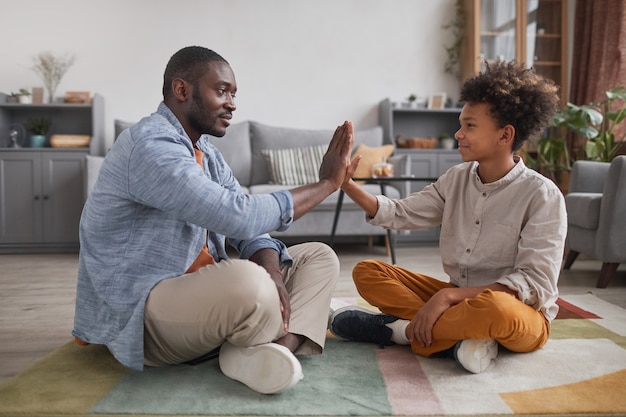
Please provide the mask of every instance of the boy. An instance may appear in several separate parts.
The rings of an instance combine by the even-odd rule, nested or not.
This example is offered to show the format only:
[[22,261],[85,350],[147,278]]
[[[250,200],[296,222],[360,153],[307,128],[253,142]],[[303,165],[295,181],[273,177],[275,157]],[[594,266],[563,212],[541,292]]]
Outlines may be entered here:
[[559,103],[556,84],[511,61],[488,65],[484,72],[466,82],[461,91],[461,100],[466,102],[460,116],[460,128],[455,135],[464,162],[450,169],[434,183],[400,201],[367,194],[349,177],[359,162],[355,159],[342,186],[343,190],[364,209],[370,223],[397,230],[402,230],[441,225],[440,245],[444,270],[451,277],[448,283],[375,260],[361,261],[353,269],[353,278],[360,295],[384,314],[377,314],[353,307],[343,307],[332,314],[330,330],[334,335],[350,340],[377,343],[382,346],[394,344],[410,345],[414,353],[425,357],[441,352],[452,355],[468,372],[483,372],[497,356],[498,344],[514,352],[530,352],[540,348],[548,341],[551,320],[557,315],[557,284],[566,234],[566,213],[562,194],[551,181],[525,166],[523,160],[515,153],[530,136],[539,133],[547,126]]

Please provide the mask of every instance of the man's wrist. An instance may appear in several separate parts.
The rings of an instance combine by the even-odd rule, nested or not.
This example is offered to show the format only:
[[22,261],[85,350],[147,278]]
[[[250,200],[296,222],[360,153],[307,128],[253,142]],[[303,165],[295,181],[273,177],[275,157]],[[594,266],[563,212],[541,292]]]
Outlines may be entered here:
[[331,194],[339,188],[330,180],[328,179],[321,179],[318,183],[324,186],[324,188],[328,194],[329,195]]
[[272,272],[277,273],[281,278],[284,276],[282,271],[280,269],[272,267],[265,267],[265,268],[270,274],[270,276]]

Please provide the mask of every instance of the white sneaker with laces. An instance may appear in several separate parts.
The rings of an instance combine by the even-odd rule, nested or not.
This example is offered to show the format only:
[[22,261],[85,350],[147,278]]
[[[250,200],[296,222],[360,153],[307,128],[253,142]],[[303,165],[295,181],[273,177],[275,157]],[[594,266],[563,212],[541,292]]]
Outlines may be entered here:
[[220,368],[225,375],[246,385],[253,390],[263,394],[275,394],[286,390],[294,386],[303,376],[301,365],[291,351],[284,346],[274,343],[270,343],[249,347],[240,347],[225,341],[220,350],[219,357]]
[[459,342],[455,345],[454,352],[454,356],[457,362],[466,370],[473,373],[480,373],[486,370],[497,356],[498,352],[498,343],[494,340],[492,341],[484,339],[468,339]]

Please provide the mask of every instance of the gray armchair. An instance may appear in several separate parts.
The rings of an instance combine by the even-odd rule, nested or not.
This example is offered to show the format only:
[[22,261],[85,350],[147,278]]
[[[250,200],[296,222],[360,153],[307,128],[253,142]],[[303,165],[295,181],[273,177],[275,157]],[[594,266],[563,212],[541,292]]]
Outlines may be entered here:
[[606,288],[612,279],[619,264],[626,262],[626,156],[622,155],[615,158],[611,163],[586,161],[577,161],[573,164],[569,186],[569,191],[565,198],[568,220],[568,230],[566,244],[569,251],[563,269],[569,269],[580,252],[595,259],[602,261],[602,266],[596,286],[600,288]]

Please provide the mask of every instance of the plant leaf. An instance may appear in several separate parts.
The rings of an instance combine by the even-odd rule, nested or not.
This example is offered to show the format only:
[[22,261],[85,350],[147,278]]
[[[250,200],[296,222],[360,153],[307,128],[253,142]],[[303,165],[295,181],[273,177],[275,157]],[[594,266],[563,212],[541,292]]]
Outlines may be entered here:
[[621,99],[626,101],[626,86],[620,86],[606,92],[606,94],[607,98],[611,101],[613,101],[617,99]]
[[602,113],[595,108],[591,106],[581,106],[580,109],[581,112],[584,118],[585,116],[591,125],[598,125],[602,123],[603,119],[603,117]]

